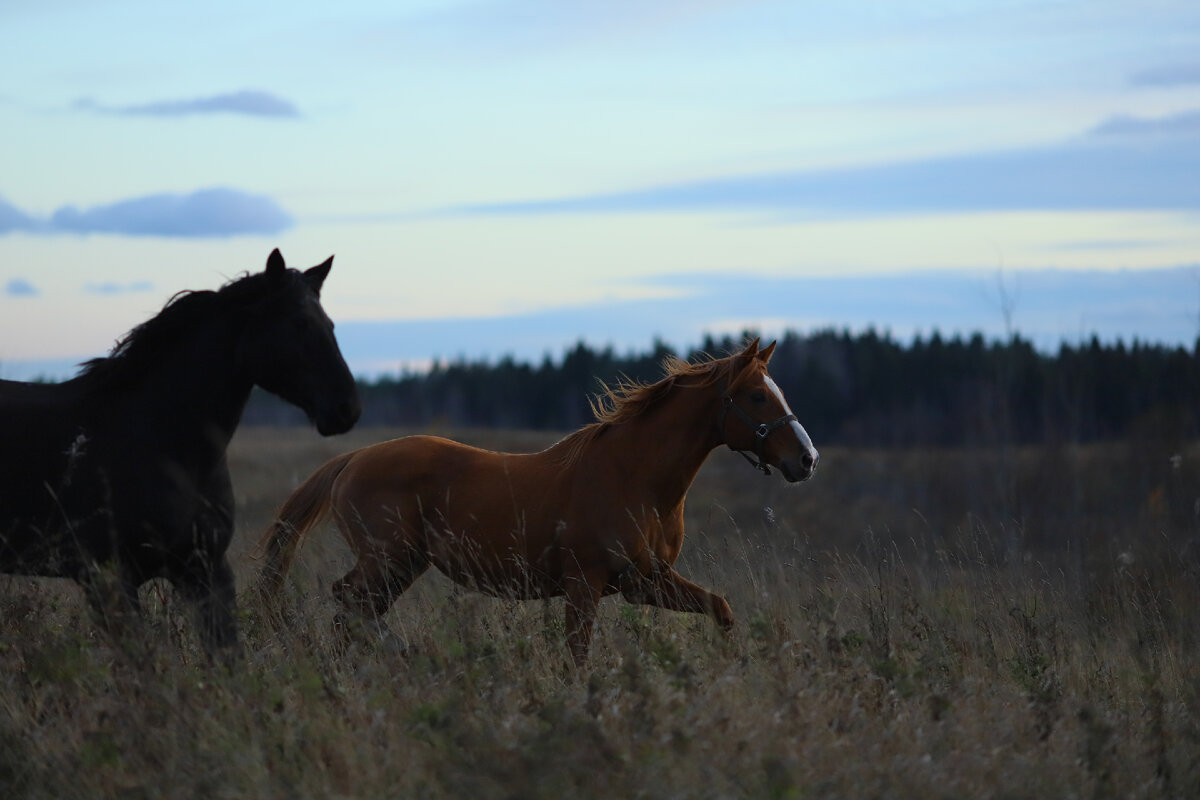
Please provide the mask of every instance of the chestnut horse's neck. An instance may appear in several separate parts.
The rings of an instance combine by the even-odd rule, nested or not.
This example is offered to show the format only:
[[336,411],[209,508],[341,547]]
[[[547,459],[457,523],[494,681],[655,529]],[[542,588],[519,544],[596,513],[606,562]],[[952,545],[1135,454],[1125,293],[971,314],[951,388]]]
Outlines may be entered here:
[[590,446],[598,449],[601,459],[616,466],[621,482],[648,492],[654,505],[662,511],[672,508],[681,502],[708,454],[723,442],[719,424],[721,406],[719,385],[712,383],[702,385],[693,379],[676,383],[660,401],[636,416],[621,422],[604,424],[603,435],[594,438]]

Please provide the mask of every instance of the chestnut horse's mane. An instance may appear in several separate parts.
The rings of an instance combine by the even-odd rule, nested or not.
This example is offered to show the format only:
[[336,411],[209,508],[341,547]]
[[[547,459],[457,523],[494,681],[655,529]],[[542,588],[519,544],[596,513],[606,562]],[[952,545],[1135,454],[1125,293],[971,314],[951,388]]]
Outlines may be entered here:
[[677,386],[681,378],[698,378],[693,386],[704,387],[723,381],[731,384],[734,356],[717,359],[706,354],[693,363],[669,354],[663,361],[664,378],[652,383],[637,382],[622,377],[612,386],[602,384],[601,391],[589,403],[597,421],[587,425],[561,440],[558,446],[565,448],[564,461],[568,465],[576,462],[588,445],[612,425],[622,423],[641,416],[657,405]]

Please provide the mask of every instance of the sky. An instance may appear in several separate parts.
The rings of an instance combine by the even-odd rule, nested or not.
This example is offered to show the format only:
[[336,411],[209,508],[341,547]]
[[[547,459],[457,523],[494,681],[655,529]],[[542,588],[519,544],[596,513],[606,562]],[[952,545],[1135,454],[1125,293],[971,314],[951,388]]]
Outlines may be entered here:
[[576,341],[644,352],[656,338],[684,351],[709,334],[875,328],[897,336],[1019,333],[1047,350],[1092,337],[1193,345],[1200,320],[1200,3],[1091,0],[860,1],[422,0],[415,2],[166,3],[137,0],[0,2],[0,379],[66,378],[183,289],[212,288],[262,266],[274,246],[301,269],[336,255],[322,298],[353,370],[368,377],[454,358],[555,358]]

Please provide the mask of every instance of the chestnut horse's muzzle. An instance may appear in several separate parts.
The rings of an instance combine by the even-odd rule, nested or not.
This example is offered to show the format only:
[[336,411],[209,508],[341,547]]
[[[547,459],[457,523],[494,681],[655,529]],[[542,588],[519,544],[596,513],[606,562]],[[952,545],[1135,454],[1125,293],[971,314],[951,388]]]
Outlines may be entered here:
[[800,458],[797,464],[788,460],[782,460],[779,466],[781,472],[788,482],[804,482],[812,477],[820,460],[819,453],[814,449],[806,451]]

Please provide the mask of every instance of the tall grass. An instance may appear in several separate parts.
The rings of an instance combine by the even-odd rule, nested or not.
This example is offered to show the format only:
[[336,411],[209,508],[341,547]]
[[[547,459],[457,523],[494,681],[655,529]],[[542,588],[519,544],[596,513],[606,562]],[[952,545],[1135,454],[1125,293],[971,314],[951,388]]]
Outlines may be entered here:
[[[64,582],[0,578],[0,795],[7,797],[852,797],[1200,797],[1200,614],[1196,506],[1200,491],[1200,452],[1149,453],[1126,446],[1003,452],[825,452],[817,479],[796,488],[757,475],[730,453],[714,453],[689,497],[689,533],[679,570],[729,598],[740,624],[728,639],[707,620],[605,600],[588,668],[568,668],[560,600],[524,603],[481,597],[429,573],[398,601],[385,620],[407,649],[361,641],[343,650],[331,629],[335,609],[327,588],[350,564],[334,530],[313,532],[278,616],[247,606],[241,623],[246,657],[231,671],[209,665],[193,636],[190,619],[167,587],[144,589],[150,612],[142,634],[113,643],[93,625],[77,589]],[[254,573],[247,551],[291,487],[330,454],[387,435],[365,430],[336,442],[250,429],[240,433],[231,454],[239,506],[239,535],[232,554],[243,588]],[[539,436],[466,432],[462,437],[483,446],[526,450],[548,443]]]

